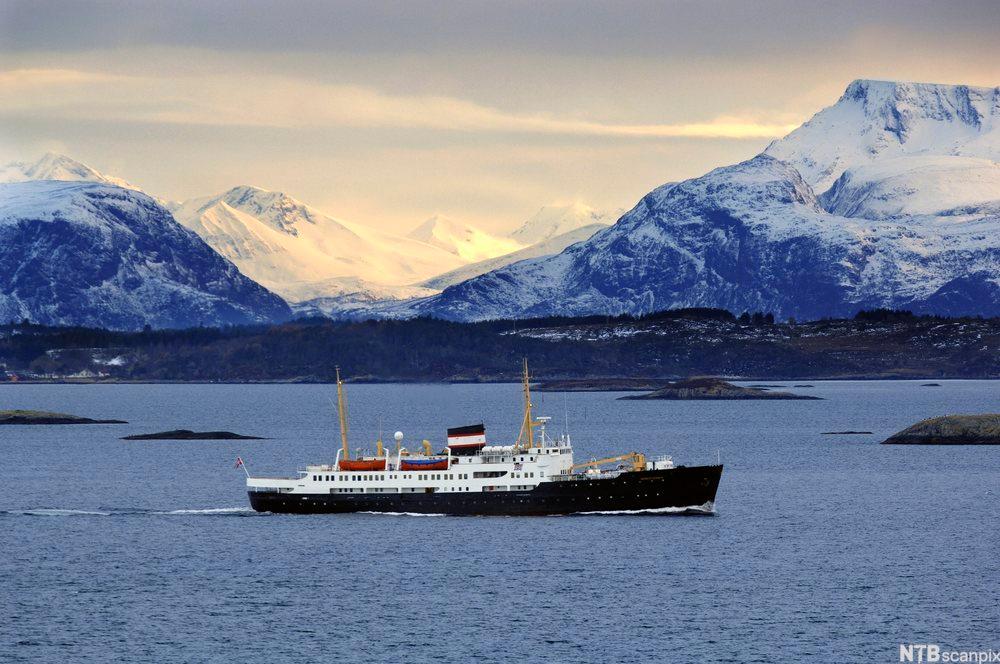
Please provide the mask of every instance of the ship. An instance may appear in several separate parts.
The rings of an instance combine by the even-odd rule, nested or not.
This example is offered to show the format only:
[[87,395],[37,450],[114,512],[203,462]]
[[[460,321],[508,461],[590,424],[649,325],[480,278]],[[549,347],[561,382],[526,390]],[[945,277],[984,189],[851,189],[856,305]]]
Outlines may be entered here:
[[638,451],[576,463],[568,432],[553,438],[545,431],[550,417],[534,417],[528,366],[525,359],[522,380],[524,403],[520,433],[511,444],[488,445],[484,423],[448,428],[444,448],[435,454],[431,443],[424,439],[419,450],[407,450],[402,431],[394,434],[395,450],[387,450],[379,435],[373,456],[350,457],[344,387],[338,367],[336,377],[341,444],[333,463],[308,464],[293,477],[255,477],[244,467],[250,505],[258,512],[298,514],[359,513],[532,516],[586,514],[714,514],[716,495],[723,469],[722,464],[702,466],[675,465],[670,456],[648,457]]

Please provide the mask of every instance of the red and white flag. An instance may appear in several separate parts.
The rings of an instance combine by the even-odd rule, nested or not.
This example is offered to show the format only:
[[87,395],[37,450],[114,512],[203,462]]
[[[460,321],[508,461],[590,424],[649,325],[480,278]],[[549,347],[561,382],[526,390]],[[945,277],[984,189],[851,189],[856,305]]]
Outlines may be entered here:
[[245,465],[241,457],[237,457],[236,462],[234,469],[236,468],[240,468],[240,467]]

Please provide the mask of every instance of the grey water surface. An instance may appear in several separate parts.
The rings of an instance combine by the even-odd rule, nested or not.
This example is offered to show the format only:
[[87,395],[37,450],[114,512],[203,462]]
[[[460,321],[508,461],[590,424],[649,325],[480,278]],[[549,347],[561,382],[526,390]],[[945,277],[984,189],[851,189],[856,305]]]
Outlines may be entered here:
[[[329,385],[0,385],[0,408],[32,408],[129,421],[128,425],[0,426],[0,661],[297,662],[311,661],[488,662],[896,662],[900,643],[936,643],[966,650],[1000,644],[1000,447],[879,446],[876,442],[922,418],[948,413],[1000,412],[1000,381],[943,381],[940,388],[888,382],[818,382],[792,391],[824,397],[823,401],[618,401],[615,393],[536,394],[536,413],[552,415],[554,434],[568,424],[578,460],[633,450],[672,455],[678,464],[725,463],[714,517],[582,516],[544,518],[474,518],[371,515],[283,516],[249,512],[238,454],[254,474],[288,474],[305,463],[331,461],[339,441]],[[445,427],[485,421],[491,443],[511,443],[521,418],[519,385],[349,385],[352,446],[371,446],[381,416],[386,440],[399,428],[410,441],[443,441]],[[119,436],[178,428],[221,429],[271,438],[259,441],[121,441]],[[871,430],[874,435],[820,435],[843,430]]]

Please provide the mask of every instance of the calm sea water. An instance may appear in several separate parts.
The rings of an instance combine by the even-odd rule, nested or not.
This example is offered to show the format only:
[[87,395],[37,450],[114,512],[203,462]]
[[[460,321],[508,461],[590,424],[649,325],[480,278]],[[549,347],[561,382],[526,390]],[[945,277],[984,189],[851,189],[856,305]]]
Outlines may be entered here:
[[[471,518],[370,515],[281,516],[250,513],[235,456],[242,455],[253,473],[287,473],[307,461],[331,460],[338,441],[330,386],[272,385],[1,386],[0,408],[35,408],[130,421],[126,426],[0,427],[0,661],[292,662],[319,661],[491,662],[780,661],[895,662],[899,643],[937,643],[961,648],[1000,647],[1000,447],[879,447],[877,441],[919,419],[944,413],[1000,411],[1000,382],[950,381],[935,389],[916,382],[821,382],[800,390],[826,400],[793,402],[618,402],[614,393],[538,394],[539,411],[556,417],[551,429],[561,430],[566,413],[578,459],[636,449],[673,455],[678,464],[726,463],[714,517],[582,516],[552,518]],[[354,385],[348,387],[353,439],[358,446],[375,439],[380,415],[387,435],[401,428],[410,440],[443,440],[443,427],[485,421],[492,442],[509,442],[519,425],[519,392],[516,386]],[[223,429],[271,437],[265,441],[123,442],[119,436],[174,428]],[[821,431],[872,430],[871,436],[823,436]]]

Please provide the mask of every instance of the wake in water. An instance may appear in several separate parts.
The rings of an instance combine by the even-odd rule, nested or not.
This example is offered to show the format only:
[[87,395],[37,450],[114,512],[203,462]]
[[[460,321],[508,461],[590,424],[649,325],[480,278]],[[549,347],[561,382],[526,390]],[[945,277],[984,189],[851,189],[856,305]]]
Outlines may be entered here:
[[655,508],[635,510],[617,510],[577,512],[576,515],[715,515],[714,502],[708,502],[702,505],[683,507],[671,507]]
[[44,508],[40,509],[18,510],[5,510],[3,514],[23,516],[111,516],[110,512],[84,510],[61,509],[53,508]]
[[86,510],[55,508],[44,508],[17,510],[2,510],[0,514],[15,516],[99,516],[103,517],[112,516],[126,516],[159,515],[163,516],[178,515],[190,516],[195,515],[221,516],[230,515],[237,515],[241,516],[260,514],[248,507],[226,507],[220,508],[159,510],[136,508],[99,508],[95,510]]
[[359,511],[358,514],[392,516],[426,517],[441,517],[448,516],[447,514],[437,513],[425,513],[403,512],[387,512],[365,511]]

